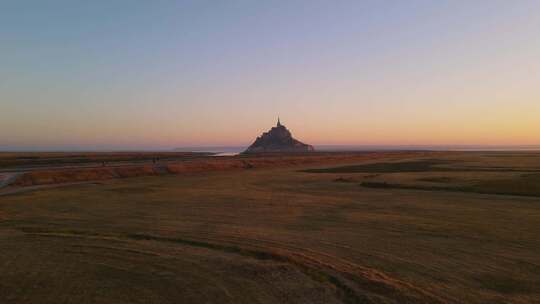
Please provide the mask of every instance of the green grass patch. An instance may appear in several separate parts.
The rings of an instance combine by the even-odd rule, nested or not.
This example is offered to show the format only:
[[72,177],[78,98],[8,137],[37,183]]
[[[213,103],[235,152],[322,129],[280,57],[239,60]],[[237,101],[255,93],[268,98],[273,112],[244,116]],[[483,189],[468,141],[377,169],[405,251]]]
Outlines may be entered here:
[[386,173],[409,172],[443,171],[453,171],[453,168],[435,167],[437,165],[447,164],[447,161],[431,160],[423,160],[421,161],[399,162],[394,163],[388,162],[375,163],[359,165],[354,165],[317,169],[311,169],[305,170],[302,172],[315,173]]
[[300,172],[315,173],[400,173],[423,172],[539,172],[539,169],[534,169],[526,170],[518,168],[506,167],[489,167],[457,166],[449,167],[448,165],[453,163],[453,161],[443,160],[415,160],[417,161],[397,162],[386,162],[343,166],[327,168],[309,169]]
[[487,183],[484,183],[467,186],[433,186],[400,184],[383,182],[364,182],[360,183],[361,187],[380,189],[399,189],[410,190],[433,191],[441,191],[458,192],[482,194],[505,195],[540,197],[540,189],[536,188],[530,189],[531,186],[527,184],[524,190],[520,191],[520,188],[497,187],[498,183],[491,184]]

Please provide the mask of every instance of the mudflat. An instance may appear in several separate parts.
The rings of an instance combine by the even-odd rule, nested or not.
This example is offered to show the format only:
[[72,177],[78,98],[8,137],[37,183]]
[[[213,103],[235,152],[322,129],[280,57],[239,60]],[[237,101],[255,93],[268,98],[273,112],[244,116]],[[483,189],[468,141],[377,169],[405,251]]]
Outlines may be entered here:
[[[0,196],[0,303],[540,303],[540,152],[450,152],[438,153],[403,153],[366,153],[344,159],[328,157],[318,162],[294,161],[280,163],[270,156],[268,166],[245,166],[232,170],[201,170],[125,178],[112,178]],[[264,155],[247,159],[240,157],[224,158],[220,161],[262,162]]]

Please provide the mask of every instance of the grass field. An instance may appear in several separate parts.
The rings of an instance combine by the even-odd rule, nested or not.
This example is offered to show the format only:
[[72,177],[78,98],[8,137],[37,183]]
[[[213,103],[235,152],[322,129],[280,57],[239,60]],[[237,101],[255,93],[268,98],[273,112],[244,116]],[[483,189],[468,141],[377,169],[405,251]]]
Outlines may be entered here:
[[302,164],[298,166],[115,179],[0,196],[0,303],[540,303],[540,153],[456,153],[430,155],[410,153],[401,155],[390,154],[343,164]]

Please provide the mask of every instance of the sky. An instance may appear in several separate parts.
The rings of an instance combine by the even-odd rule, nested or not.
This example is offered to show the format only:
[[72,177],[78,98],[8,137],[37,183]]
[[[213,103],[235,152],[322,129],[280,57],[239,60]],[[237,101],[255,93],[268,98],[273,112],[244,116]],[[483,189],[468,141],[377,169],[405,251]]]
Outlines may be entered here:
[[135,0],[57,1],[0,0],[0,150],[125,149],[169,149],[185,146],[249,145],[255,137],[275,124],[278,114],[297,139],[316,145],[540,145],[540,1],[456,0],[360,1],[234,1],[139,1]]

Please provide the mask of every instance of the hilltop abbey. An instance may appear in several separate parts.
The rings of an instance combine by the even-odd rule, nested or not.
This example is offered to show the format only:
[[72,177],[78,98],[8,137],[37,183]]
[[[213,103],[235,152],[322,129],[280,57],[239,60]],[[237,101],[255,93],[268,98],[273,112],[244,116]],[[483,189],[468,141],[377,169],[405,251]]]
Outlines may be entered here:
[[278,152],[310,152],[314,151],[313,146],[301,142],[293,138],[291,133],[285,126],[280,123],[279,116],[276,126],[271,128],[268,132],[263,133],[261,136],[257,137],[255,141],[244,153]]

